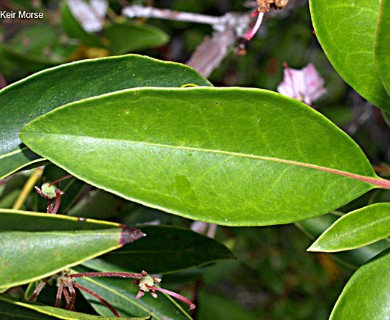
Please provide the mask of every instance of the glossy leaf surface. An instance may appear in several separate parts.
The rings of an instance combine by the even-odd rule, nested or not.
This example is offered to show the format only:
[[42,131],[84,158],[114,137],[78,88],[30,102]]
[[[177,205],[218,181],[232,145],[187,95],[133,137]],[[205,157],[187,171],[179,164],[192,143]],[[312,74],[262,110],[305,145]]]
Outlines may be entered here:
[[314,29],[320,43],[332,65],[345,81],[357,91],[362,96],[375,105],[386,110],[390,110],[390,99],[382,83],[378,73],[375,58],[375,43],[380,1],[355,0],[352,2],[348,1],[330,0],[310,0],[310,8]]
[[330,320],[359,319],[388,320],[390,312],[390,293],[389,289],[390,277],[390,252],[388,249],[386,252],[375,258],[357,270],[344,288],[330,316]]
[[378,22],[376,44],[376,60],[379,74],[383,84],[386,89],[388,94],[390,95],[390,37],[390,0],[381,0],[379,20]]
[[196,267],[226,259],[234,259],[233,253],[223,245],[215,240],[186,229],[169,226],[140,226],[141,231],[148,235],[128,247],[124,247],[116,251],[86,262],[83,265],[98,271],[127,271],[140,272],[145,269],[150,274],[166,273],[192,267]]
[[0,213],[0,241],[1,245],[0,258],[0,275],[0,289],[27,283],[52,275],[68,267],[73,266],[129,243],[143,236],[139,229],[125,228],[120,225],[108,222],[90,220],[80,221],[76,218],[63,216],[2,209]]
[[39,116],[67,103],[99,95],[129,88],[146,86],[159,87],[180,87],[185,84],[192,83],[202,86],[207,86],[211,84],[192,69],[186,66],[174,63],[164,62],[138,55],[128,55],[83,61],[66,64],[40,72],[6,87],[0,91],[0,113],[2,117],[2,123],[0,127],[0,179],[33,161],[38,161],[39,157],[21,145],[18,133],[22,126]]
[[[118,318],[110,316],[105,317],[70,311],[41,304],[18,300],[6,295],[0,295],[0,315],[2,320],[28,319],[35,320],[63,319],[70,320],[112,320]],[[130,320],[145,320],[149,318],[127,318]]]
[[[76,282],[93,291],[112,304],[122,317],[136,316],[137,317],[146,317],[152,315],[155,320],[173,319],[177,320],[192,319],[187,313],[176,301],[159,292],[157,300],[147,293],[140,299],[135,298],[140,288],[133,283],[133,279],[96,277],[90,277],[88,278],[77,278]],[[83,292],[84,297],[89,301],[96,312],[104,316],[109,316],[111,312],[97,300],[91,296]],[[89,270],[79,267],[75,269],[79,272],[88,272]]]
[[195,88],[187,89],[160,89],[147,88],[125,91],[66,106],[39,118],[23,128],[20,134],[23,141],[33,150],[82,180],[133,201],[188,218],[226,225],[264,225],[293,222],[326,213],[350,201],[374,187],[371,183],[382,183],[383,179],[377,178],[367,159],[359,148],[350,138],[324,117],[306,105],[272,92],[252,89]]
[[317,239],[307,251],[316,251],[333,252],[349,250],[364,246],[379,240],[386,238],[390,236],[390,203],[378,203],[354,211],[344,215],[338,220]]
[[[359,267],[386,249],[390,248],[390,241],[385,239],[380,241],[379,241],[363,247],[348,251],[332,253],[332,257],[336,259],[341,263],[349,267],[350,268],[355,269]],[[332,214],[328,214],[322,216],[302,221],[296,223],[297,227],[303,231],[310,239],[314,241],[334,223],[337,221],[338,217]]]

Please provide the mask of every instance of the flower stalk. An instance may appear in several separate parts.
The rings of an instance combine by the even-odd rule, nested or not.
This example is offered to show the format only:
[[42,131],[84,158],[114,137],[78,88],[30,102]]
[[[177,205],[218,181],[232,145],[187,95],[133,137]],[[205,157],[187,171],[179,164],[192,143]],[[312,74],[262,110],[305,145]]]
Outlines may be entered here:
[[[69,174],[56,180],[52,182],[45,182],[40,188],[36,186],[35,185],[35,189],[39,195],[48,200],[47,212],[49,213],[56,214],[58,211],[61,201],[61,195],[65,192],[63,192],[58,188],[54,185],[61,181],[71,178],[73,176]],[[55,206],[53,202],[53,201],[55,198]]]
[[252,17],[257,16],[257,19],[255,23],[251,29],[244,35],[244,38],[249,41],[252,39],[257,32],[260,27],[264,16],[264,12],[260,12],[257,10],[252,13]]
[[53,279],[56,279],[58,288],[57,290],[55,306],[60,308],[62,296],[63,295],[67,303],[65,309],[68,310],[75,310],[74,305],[76,297],[76,288],[93,296],[106,306],[116,317],[120,317],[118,311],[107,301],[105,299],[89,289],[75,282],[75,278],[94,277],[118,277],[135,279],[140,290],[136,296],[136,300],[144,296],[147,291],[155,298],[158,298],[156,291],[159,291],[165,294],[167,294],[189,305],[190,311],[196,308],[195,304],[185,297],[175,292],[160,287],[157,285],[161,282],[160,278],[153,277],[144,270],[140,273],[118,272],[97,272],[75,273],[70,273],[67,271],[63,271],[56,275],[42,280],[37,286],[29,300],[32,301],[36,300],[45,285]]

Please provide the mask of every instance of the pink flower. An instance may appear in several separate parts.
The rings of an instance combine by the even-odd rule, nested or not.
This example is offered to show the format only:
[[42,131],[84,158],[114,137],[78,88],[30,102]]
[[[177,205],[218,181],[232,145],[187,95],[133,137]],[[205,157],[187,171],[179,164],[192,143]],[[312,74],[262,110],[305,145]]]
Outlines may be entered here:
[[160,280],[162,279],[153,277],[146,272],[142,270],[141,276],[143,277],[138,279],[138,285],[140,289],[135,299],[139,299],[144,296],[145,292],[149,292],[152,296],[152,297],[157,298],[157,294],[156,291],[159,291],[164,293],[184,302],[185,303],[189,306],[190,310],[192,310],[196,308],[195,304],[194,304],[189,300],[185,297],[175,292],[159,287],[158,284],[162,281]]
[[320,75],[316,69],[313,64],[309,63],[307,66],[300,70],[290,68],[287,64],[284,67],[284,77],[282,81],[277,88],[277,91],[283,95],[288,96],[303,102],[309,105],[313,102],[317,100],[326,93],[326,89],[324,87],[324,79]]

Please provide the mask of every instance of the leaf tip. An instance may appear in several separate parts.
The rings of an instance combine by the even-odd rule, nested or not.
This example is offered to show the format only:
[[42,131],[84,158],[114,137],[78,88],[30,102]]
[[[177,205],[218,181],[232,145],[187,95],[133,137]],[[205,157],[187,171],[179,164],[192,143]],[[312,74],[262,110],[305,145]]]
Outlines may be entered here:
[[309,252],[318,252],[322,251],[320,247],[318,246],[317,246],[316,242],[312,244],[307,250]]
[[131,243],[147,235],[138,229],[125,226],[123,226],[121,231],[119,243],[122,246],[126,244]]

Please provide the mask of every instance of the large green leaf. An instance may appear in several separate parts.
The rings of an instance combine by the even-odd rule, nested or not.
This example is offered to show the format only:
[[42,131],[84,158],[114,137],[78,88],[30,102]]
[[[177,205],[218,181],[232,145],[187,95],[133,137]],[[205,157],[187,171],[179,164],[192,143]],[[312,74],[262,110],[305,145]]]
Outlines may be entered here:
[[84,265],[90,268],[100,271],[126,271],[141,272],[143,269],[150,273],[166,273],[192,267],[196,267],[226,259],[233,259],[234,255],[229,249],[215,240],[186,229],[169,226],[142,226],[141,230],[148,236],[134,243],[131,247],[124,247],[116,251],[95,259],[85,262]]
[[344,215],[338,220],[317,239],[307,251],[315,251],[334,252],[355,249],[388,237],[390,236],[390,203],[378,203],[354,211]]
[[[181,320],[187,320],[192,318],[187,313],[176,301],[162,293],[158,293],[157,300],[147,293],[140,299],[135,299],[139,289],[132,279],[95,277],[77,278],[76,282],[100,295],[116,309],[122,317],[136,316],[137,317],[146,317],[152,315],[152,318],[158,320],[170,319]],[[98,314],[109,316],[111,312],[96,299],[86,293],[82,292],[84,296],[91,304]],[[74,269],[79,273],[91,271],[84,268],[78,267]]]
[[380,0],[371,1],[361,0],[348,1],[332,0],[310,0],[310,7],[314,28],[319,41],[330,61],[334,67],[347,83],[353,87],[359,94],[375,105],[386,110],[390,110],[390,100],[388,95],[383,86],[378,74],[375,59],[375,42]]
[[390,252],[389,250],[375,258],[357,270],[344,288],[330,316],[330,320],[360,319],[381,320],[388,320],[390,313],[390,292],[389,288],[390,278]]
[[82,180],[128,199],[175,214],[194,219],[226,225],[264,225],[293,222],[325,213],[349,202],[377,185],[389,186],[389,181],[377,178],[371,166],[361,150],[350,138],[323,116],[304,104],[272,92],[253,89],[204,88],[166,89],[145,88],[124,91],[68,105],[39,118],[24,127],[20,134],[23,141],[33,150],[66,170]]
[[390,35],[390,0],[381,0],[380,14],[378,24],[377,30],[376,47],[376,59],[378,70],[380,76],[384,86],[390,96],[390,93]]
[[[32,320],[36,319],[37,320],[62,319],[71,320],[111,320],[118,319],[115,317],[105,317],[70,311],[69,311],[54,307],[31,302],[17,300],[9,296],[0,294],[0,315],[2,320],[28,319]],[[126,318],[129,320],[147,320],[149,317],[143,318]]]
[[0,275],[0,290],[10,287],[34,281],[54,274],[68,267],[76,265],[107,252],[113,250],[142,237],[144,234],[137,229],[125,227],[114,223],[90,220],[84,221],[80,218],[12,210],[0,209]]
[[191,83],[202,86],[210,86],[209,82],[189,67],[175,63],[165,62],[138,55],[128,55],[83,61],[66,64],[40,72],[6,87],[0,91],[0,112],[1,116],[0,137],[0,179],[34,161],[40,161],[39,157],[21,145],[18,133],[22,126],[39,116],[67,103],[111,92],[129,88],[146,86],[159,87],[180,87],[185,84]]

